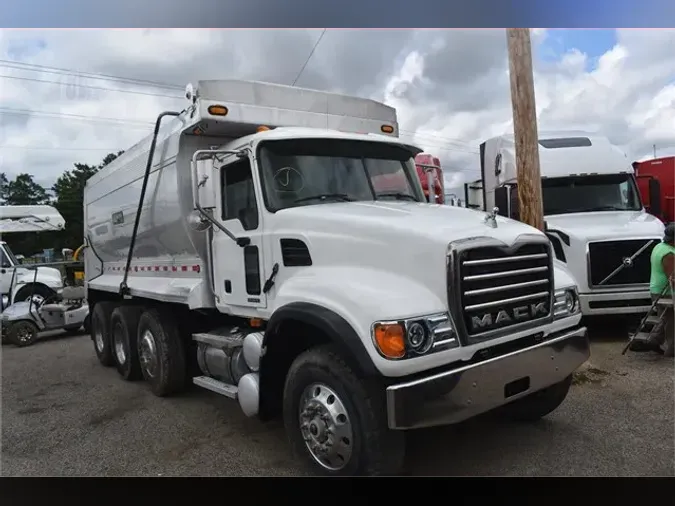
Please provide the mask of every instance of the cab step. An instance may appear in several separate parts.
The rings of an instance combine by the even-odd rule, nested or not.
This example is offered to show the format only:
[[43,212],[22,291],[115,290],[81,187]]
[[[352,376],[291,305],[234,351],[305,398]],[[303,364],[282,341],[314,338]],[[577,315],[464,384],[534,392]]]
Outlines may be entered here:
[[673,299],[669,298],[662,298],[658,300],[657,305],[662,306],[668,306],[673,307],[674,301],[673,303]]
[[238,390],[237,386],[225,383],[207,376],[201,376],[193,378],[193,383],[201,387],[232,399],[237,399],[238,395]]

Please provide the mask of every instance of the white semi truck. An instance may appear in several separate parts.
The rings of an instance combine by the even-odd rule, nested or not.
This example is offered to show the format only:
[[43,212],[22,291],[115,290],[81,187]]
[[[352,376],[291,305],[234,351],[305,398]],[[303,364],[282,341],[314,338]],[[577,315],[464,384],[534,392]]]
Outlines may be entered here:
[[[539,132],[539,155],[546,234],[551,241],[556,258],[568,266],[577,283],[583,316],[645,314],[652,305],[649,288],[651,250],[663,238],[664,224],[646,212],[640,198],[632,165],[624,153],[602,136],[580,132]],[[481,179],[465,185],[465,198],[468,206],[478,210],[499,208],[499,214],[519,220],[517,176],[514,139],[513,135],[504,135],[487,140],[480,145]]]
[[[15,301],[24,301],[30,298],[40,301],[51,297],[63,287],[63,276],[58,269],[46,266],[38,266],[37,271],[27,269],[22,266],[5,241],[0,241],[0,295],[2,299],[0,306],[2,310]],[[18,233],[54,231],[62,231],[65,226],[65,220],[55,207],[44,205],[31,205],[25,206],[3,205],[0,209],[0,238],[10,233]]]
[[292,449],[317,471],[331,475],[394,474],[400,470],[404,453],[403,430],[458,422],[499,407],[505,416],[523,420],[537,419],[555,410],[568,394],[573,371],[590,356],[573,277],[554,257],[545,234],[521,223],[489,214],[426,202],[413,160],[419,149],[399,140],[396,110],[374,101],[272,84],[228,80],[200,82],[186,88],[187,106],[182,112],[164,112],[158,117],[154,132],[89,179],[84,194],[86,291],[92,311],[92,337],[99,362],[116,368],[125,380],[145,379],[154,394],[168,397],[192,383],[237,401],[245,414],[265,420],[282,415]]

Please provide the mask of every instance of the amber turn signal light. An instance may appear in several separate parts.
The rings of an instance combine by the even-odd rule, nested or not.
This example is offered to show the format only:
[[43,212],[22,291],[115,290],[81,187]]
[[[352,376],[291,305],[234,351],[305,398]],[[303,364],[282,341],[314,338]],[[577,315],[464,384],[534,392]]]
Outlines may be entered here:
[[405,356],[405,331],[402,324],[397,323],[377,323],[374,328],[374,336],[377,347],[386,358],[395,359],[401,358]]

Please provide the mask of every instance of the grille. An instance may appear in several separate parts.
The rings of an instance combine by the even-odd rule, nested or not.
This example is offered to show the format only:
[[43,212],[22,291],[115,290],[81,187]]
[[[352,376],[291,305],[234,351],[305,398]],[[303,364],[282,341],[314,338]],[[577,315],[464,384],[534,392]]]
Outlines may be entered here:
[[[641,284],[648,284],[650,277],[650,257],[652,249],[659,243],[659,239],[643,239],[636,240],[612,241],[589,243],[589,264],[590,272],[589,279],[591,287],[606,287]],[[631,262],[603,283],[607,277],[624,264],[624,259],[632,258]]]
[[515,251],[508,252],[498,247],[480,247],[462,252],[459,262],[460,294],[463,320],[468,341],[475,341],[488,336],[497,337],[510,327],[521,325],[550,316],[553,284],[553,276],[549,246],[542,244],[524,244]]

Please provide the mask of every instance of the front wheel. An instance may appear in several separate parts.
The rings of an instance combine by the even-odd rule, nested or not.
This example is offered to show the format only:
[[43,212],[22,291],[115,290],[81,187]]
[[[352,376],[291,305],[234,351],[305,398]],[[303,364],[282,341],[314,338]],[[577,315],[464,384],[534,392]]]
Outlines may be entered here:
[[24,347],[32,345],[37,338],[39,330],[36,324],[27,320],[12,323],[7,332],[7,340],[13,344],[20,347]]
[[531,422],[536,421],[551,413],[560,406],[567,396],[572,383],[572,374],[562,381],[539,391],[533,393],[523,398],[503,406],[503,412],[507,419],[519,422]]
[[294,452],[319,474],[339,476],[364,475],[389,475],[398,474],[403,466],[405,446],[403,433],[389,430],[387,425],[384,390],[376,385],[359,378],[332,347],[324,346],[304,352],[296,358],[288,373],[284,390],[283,407],[284,423],[290,443]]

